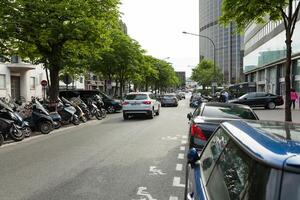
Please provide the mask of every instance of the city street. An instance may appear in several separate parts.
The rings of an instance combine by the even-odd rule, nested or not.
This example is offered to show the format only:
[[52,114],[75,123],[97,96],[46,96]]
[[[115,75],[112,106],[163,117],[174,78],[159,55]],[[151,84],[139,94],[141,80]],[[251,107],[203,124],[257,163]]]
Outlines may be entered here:
[[130,200],[135,199],[183,199],[184,184],[184,160],[186,149],[188,123],[186,114],[192,110],[188,107],[188,99],[180,102],[179,107],[162,107],[161,114],[152,120],[146,119],[132,119],[124,121],[121,113],[113,114],[103,121],[92,121],[77,127],[64,128],[47,135],[42,135],[0,147],[1,172],[0,189],[1,200],[11,200],[26,199],[30,200],[53,199],[92,199],[126,199]]
[[[76,127],[70,127],[58,130],[48,135],[39,135],[18,143],[7,144],[0,148],[1,169],[0,194],[2,200],[9,200],[28,199],[32,200],[49,199],[125,199],[131,200],[146,199],[173,199],[183,199],[185,170],[184,164],[185,162],[188,122],[186,118],[187,113],[193,111],[189,106],[189,99],[181,100],[178,107],[163,107],[160,115],[151,120],[140,118],[136,118],[124,121],[121,113],[112,114],[102,121],[91,121]],[[280,108],[273,110],[267,110],[256,108],[255,111],[261,119],[267,119],[282,120],[284,116],[284,110]],[[295,121],[300,121],[300,111],[296,109],[293,113]]]

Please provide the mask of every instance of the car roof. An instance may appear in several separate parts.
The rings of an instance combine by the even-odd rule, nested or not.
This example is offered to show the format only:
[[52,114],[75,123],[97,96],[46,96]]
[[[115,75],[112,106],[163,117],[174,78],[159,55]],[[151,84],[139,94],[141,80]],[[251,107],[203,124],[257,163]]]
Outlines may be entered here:
[[202,103],[203,106],[207,106],[220,107],[225,107],[229,108],[227,107],[240,108],[246,108],[250,109],[250,107],[246,105],[240,104],[230,103],[214,102],[206,102]]
[[262,162],[272,166],[280,169],[284,168],[290,170],[300,172],[300,159],[294,159],[296,158],[300,158],[300,124],[284,122],[258,120],[260,121],[246,121],[239,120],[235,121],[227,121],[222,123],[221,126],[225,128],[229,132],[242,148],[246,151],[253,157]]
[[150,92],[131,92],[126,95],[131,95],[144,94],[149,95],[150,94],[154,94]]

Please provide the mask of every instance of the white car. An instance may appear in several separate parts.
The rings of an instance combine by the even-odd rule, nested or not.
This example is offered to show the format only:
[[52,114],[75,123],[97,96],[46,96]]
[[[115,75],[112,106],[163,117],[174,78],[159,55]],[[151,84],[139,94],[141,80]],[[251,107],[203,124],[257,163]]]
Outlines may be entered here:
[[123,102],[123,116],[124,120],[128,119],[129,114],[130,115],[139,114],[144,114],[148,116],[148,117],[152,119],[153,118],[155,114],[159,116],[161,104],[160,103],[156,98],[154,94],[147,92],[134,92],[132,93],[127,94]]

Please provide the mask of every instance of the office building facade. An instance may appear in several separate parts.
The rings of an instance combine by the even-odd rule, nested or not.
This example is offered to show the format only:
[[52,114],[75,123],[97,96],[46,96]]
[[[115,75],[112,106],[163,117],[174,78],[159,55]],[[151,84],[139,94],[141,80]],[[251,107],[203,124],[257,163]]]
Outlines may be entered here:
[[[285,95],[285,82],[286,68],[285,64],[286,58],[285,30],[283,21],[272,22],[270,21],[264,24],[252,24],[248,26],[245,32],[245,41],[244,72],[246,81],[249,82],[256,83],[256,91],[262,91],[276,94]],[[294,31],[292,47],[292,56],[291,81],[292,87],[296,89],[297,92],[300,92],[300,22],[299,18]]]
[[[215,56],[216,64],[222,71],[224,76],[224,80],[223,81],[225,85],[228,85],[236,83],[243,82],[242,68],[243,54],[242,46],[243,42],[243,37],[236,34],[235,24],[231,24],[225,28],[220,25],[219,24],[218,20],[221,14],[221,0],[199,0],[199,35],[202,35],[208,37],[213,40],[215,44],[216,54]],[[199,60],[206,59],[214,60],[214,49],[212,43],[208,39],[200,37],[199,40]]]

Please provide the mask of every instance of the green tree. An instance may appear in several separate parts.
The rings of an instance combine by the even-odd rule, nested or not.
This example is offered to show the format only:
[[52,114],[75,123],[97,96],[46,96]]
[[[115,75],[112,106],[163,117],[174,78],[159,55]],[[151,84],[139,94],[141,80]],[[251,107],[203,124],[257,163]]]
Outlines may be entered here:
[[292,121],[292,118],[290,104],[290,93],[291,83],[290,79],[291,73],[291,67],[292,59],[291,61],[292,51],[292,38],[299,13],[300,5],[300,1],[288,0],[241,0],[237,1],[233,0],[223,0],[222,5],[222,15],[220,19],[222,23],[226,25],[231,22],[236,23],[239,31],[243,31],[249,23],[264,23],[267,16],[269,20],[274,21],[283,20],[284,25],[286,32],[286,64],[285,87],[286,87],[285,94],[285,121]]
[[96,57],[100,55],[101,50],[106,48],[111,42],[110,38],[106,36],[118,23],[119,12],[118,11],[118,0],[38,0],[0,0],[0,40],[2,43],[1,48],[6,50],[1,52],[2,53],[13,55],[18,54],[35,63],[44,63],[45,67],[49,69],[50,73],[50,99],[54,101],[57,100],[59,83],[59,72],[66,67],[79,67],[86,66],[90,57]]
[[221,84],[222,83],[223,77],[221,70],[216,66],[215,70],[214,67],[214,65],[212,61],[204,59],[205,60],[202,60],[200,64],[195,67],[192,71],[192,74],[191,79],[196,82],[200,85],[205,89],[206,87],[211,85],[213,81],[215,81],[219,84]]

